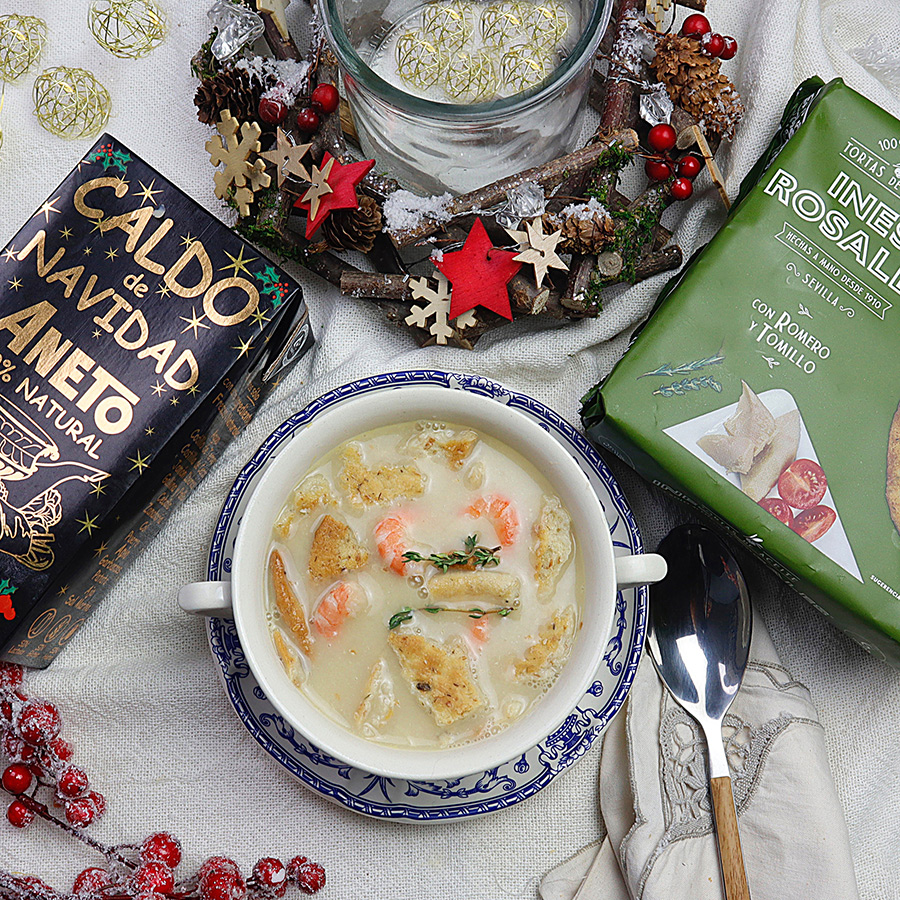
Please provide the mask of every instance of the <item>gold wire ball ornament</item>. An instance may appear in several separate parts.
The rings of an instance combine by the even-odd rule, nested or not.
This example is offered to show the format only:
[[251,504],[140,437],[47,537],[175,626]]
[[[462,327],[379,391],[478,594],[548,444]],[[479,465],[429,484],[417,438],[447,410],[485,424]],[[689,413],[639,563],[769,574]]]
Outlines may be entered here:
[[540,4],[520,3],[519,7],[522,15],[524,29],[530,43],[549,49],[556,49],[566,38],[570,25],[569,13],[563,4],[551,0]]
[[444,66],[447,62],[446,55],[422,33],[417,31],[408,31],[401,35],[396,46],[396,57],[398,74],[406,84],[425,90],[434,86],[442,75]]
[[492,4],[483,9],[481,17],[481,34],[485,43],[498,48],[504,49],[527,40],[522,8],[532,5],[527,3],[513,2],[513,0],[502,0],[502,2]]
[[432,2],[423,7],[421,15],[421,26],[424,33],[438,47],[449,52],[462,50],[475,32],[478,22],[477,12],[474,4],[457,0],[451,2]]
[[164,11],[155,0],[93,0],[89,9],[89,27],[96,41],[105,49],[121,58],[137,58],[148,54],[164,40],[167,30],[167,23]]
[[498,93],[496,62],[488,52],[479,51],[472,53],[464,52],[453,56],[447,61],[444,72],[444,89],[448,97],[459,103],[473,103],[484,102],[495,98]]
[[33,91],[36,118],[45,129],[58,136],[68,138],[81,138],[95,135],[105,126],[110,114],[111,100],[108,92],[92,73],[83,69],[60,66],[46,70],[35,80]]
[[522,92],[531,88],[542,82],[552,74],[554,66],[550,55],[541,47],[533,45],[518,46],[504,54],[500,61],[500,81],[504,95]]
[[23,76],[40,57],[45,46],[47,35],[47,25],[41,18],[16,14],[0,16],[0,79],[10,82],[14,82]]

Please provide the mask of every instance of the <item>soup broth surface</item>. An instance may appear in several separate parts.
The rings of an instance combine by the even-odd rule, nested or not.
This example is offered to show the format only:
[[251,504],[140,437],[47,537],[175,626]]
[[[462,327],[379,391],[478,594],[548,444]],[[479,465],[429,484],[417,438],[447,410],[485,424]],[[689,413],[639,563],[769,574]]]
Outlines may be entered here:
[[[567,514],[545,478],[521,456],[494,438],[462,426],[431,421],[406,423],[369,431],[339,446],[315,463],[290,495],[273,529],[269,568],[266,574],[266,615],[278,655],[295,685],[324,713],[358,735],[387,744],[422,749],[462,745],[498,732],[527,712],[554,682],[580,626],[583,603],[582,565]],[[470,553],[488,565],[435,565]],[[405,558],[407,551],[423,557],[421,562]]]

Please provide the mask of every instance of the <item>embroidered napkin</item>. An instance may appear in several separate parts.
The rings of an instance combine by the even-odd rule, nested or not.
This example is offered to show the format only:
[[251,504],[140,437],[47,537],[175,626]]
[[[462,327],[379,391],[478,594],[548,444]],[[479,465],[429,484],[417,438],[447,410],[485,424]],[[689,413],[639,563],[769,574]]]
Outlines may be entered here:
[[[645,653],[624,711],[614,720],[604,738],[600,769],[600,806],[607,833],[546,875],[539,890],[544,900],[723,900],[724,894],[710,808],[705,740],[699,726],[667,693]],[[757,616],[744,682],[724,722],[723,733],[730,765],[748,883],[753,900],[815,897],[819,900],[858,900],[847,830],[827,761],[823,730],[808,692],[780,663],[765,627]]]

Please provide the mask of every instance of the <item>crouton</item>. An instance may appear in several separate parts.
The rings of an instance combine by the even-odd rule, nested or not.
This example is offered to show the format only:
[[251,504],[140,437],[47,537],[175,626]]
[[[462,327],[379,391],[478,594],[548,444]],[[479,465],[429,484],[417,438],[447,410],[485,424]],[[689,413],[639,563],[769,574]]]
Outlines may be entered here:
[[323,475],[317,473],[309,476],[295,488],[283,513],[275,525],[275,532],[283,539],[289,537],[298,518],[321,506],[332,505],[336,504],[329,482]]
[[534,528],[535,543],[533,549],[533,562],[539,597],[545,597],[552,591],[565,566],[572,554],[571,520],[567,512],[556,497],[545,497],[540,514]]
[[335,577],[346,571],[357,569],[365,565],[368,560],[368,551],[362,546],[349,526],[345,523],[327,514],[316,529],[313,538],[308,567],[310,576],[316,580]]
[[505,573],[459,570],[433,576],[427,583],[428,595],[435,599],[449,599],[479,597],[490,597],[502,602],[507,602],[517,599],[520,593],[521,583],[517,576]]
[[460,469],[478,442],[478,436],[476,432],[469,430],[457,431],[443,430],[424,430],[413,435],[405,444],[403,449],[409,452],[422,451],[432,455],[442,455],[452,469]]
[[398,657],[404,677],[408,680],[415,696],[432,714],[437,724],[441,726],[451,725],[482,707],[484,701],[471,670],[469,660],[464,648],[457,644],[448,649],[420,634],[393,631],[389,636],[389,642]]
[[283,558],[278,550],[273,550],[270,556],[270,569],[273,579],[275,594],[276,606],[289,630],[299,645],[308,656],[311,652],[312,644],[304,607],[294,591],[287,574]]
[[536,685],[544,682],[559,670],[569,653],[574,635],[576,620],[574,607],[569,607],[563,611],[555,613],[551,620],[543,625],[539,632],[537,641],[529,647],[523,658],[515,664],[515,677],[525,683]]
[[340,474],[340,482],[353,505],[360,508],[391,503],[401,498],[412,499],[421,496],[425,489],[425,477],[414,464],[400,466],[382,465],[375,468],[368,468],[364,463],[359,445],[350,443],[342,452],[343,465]]
[[380,729],[391,717],[397,704],[394,693],[393,686],[386,661],[380,657],[373,666],[365,688],[365,694],[355,714],[355,721],[358,729],[366,737],[375,737]]

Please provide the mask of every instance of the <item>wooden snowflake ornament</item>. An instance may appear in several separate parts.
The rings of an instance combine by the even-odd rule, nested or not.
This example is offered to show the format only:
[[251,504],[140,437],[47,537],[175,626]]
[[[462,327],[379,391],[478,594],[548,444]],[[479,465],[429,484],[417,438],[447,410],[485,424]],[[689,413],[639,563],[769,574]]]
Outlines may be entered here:
[[[476,324],[475,314],[470,310],[455,318],[453,326],[449,325],[449,319],[451,304],[451,291],[449,282],[443,274],[439,273],[436,279],[438,288],[434,289],[428,278],[418,278],[410,280],[409,287],[414,300],[427,300],[426,306],[411,306],[409,315],[405,320],[406,324],[428,330],[434,337],[437,344],[446,345],[448,338],[452,337],[454,332]],[[435,320],[429,325],[430,319]]]
[[276,145],[271,150],[258,154],[261,158],[271,163],[276,167],[278,188],[281,188],[287,176],[293,176],[306,181],[312,181],[312,177],[302,161],[311,147],[312,143],[294,145],[289,137],[279,125],[276,132]]
[[320,168],[314,165],[309,189],[294,205],[307,211],[308,218],[305,235],[309,240],[332,211],[340,209],[357,209],[359,205],[356,188],[374,166],[376,160],[369,160],[347,164],[342,163],[326,151]]
[[206,141],[206,149],[214,166],[224,165],[224,169],[215,173],[215,195],[221,199],[227,199],[229,188],[234,187],[234,201],[241,216],[248,216],[255,192],[270,185],[272,179],[265,171],[265,162],[259,158],[250,164],[250,156],[260,150],[259,138],[262,130],[256,122],[239,124],[227,109],[222,111],[217,128],[218,134]]
[[568,272],[568,267],[556,253],[556,247],[562,239],[562,231],[559,230],[550,235],[544,235],[542,219],[538,218],[531,222],[526,222],[526,232],[509,231],[510,235],[519,242],[520,253],[513,257],[514,261],[534,266],[536,287],[540,288],[549,268],[557,268]]

